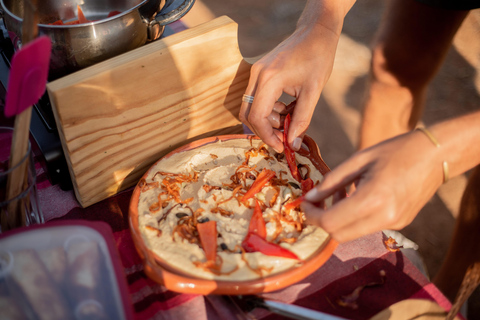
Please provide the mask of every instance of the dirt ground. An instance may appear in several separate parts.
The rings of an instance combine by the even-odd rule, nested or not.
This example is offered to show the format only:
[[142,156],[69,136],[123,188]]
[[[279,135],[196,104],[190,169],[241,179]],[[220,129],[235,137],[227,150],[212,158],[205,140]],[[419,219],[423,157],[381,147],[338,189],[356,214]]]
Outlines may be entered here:
[[[358,138],[362,101],[364,93],[370,57],[369,45],[380,21],[385,2],[381,0],[365,0],[357,2],[346,17],[343,32],[339,43],[334,67],[331,77],[320,98],[310,128],[307,133],[315,139],[327,164],[333,168],[349,157],[355,150]],[[429,90],[423,120],[426,126],[451,117],[464,114],[480,107],[480,9],[470,13],[457,34],[443,66],[433,81]],[[217,16],[227,15],[239,24],[239,47],[244,57],[254,57],[267,52],[272,49],[292,32],[305,4],[306,0],[250,0],[236,1],[214,0],[198,0],[193,10],[184,18],[186,23],[191,26],[210,20]],[[403,229],[401,233],[419,245],[419,252],[425,262],[429,275],[433,278],[438,271],[446,252],[453,231],[454,221],[457,215],[462,192],[466,184],[467,176],[463,175],[452,179],[441,187],[437,193],[421,211],[411,225]],[[480,296],[478,288],[469,303],[469,319],[480,319]]]

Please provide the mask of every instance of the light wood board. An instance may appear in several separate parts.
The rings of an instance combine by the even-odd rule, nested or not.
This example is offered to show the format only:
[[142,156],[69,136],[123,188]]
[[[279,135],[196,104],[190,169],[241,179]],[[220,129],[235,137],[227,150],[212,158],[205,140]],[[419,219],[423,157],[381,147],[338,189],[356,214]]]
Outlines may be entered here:
[[[447,314],[445,310],[433,301],[424,299],[407,299],[394,304],[382,311],[369,320],[444,320]],[[459,316],[455,316],[453,320],[460,320]]]
[[244,60],[238,48],[238,25],[226,16],[178,33],[49,83],[47,87],[77,199],[84,208],[136,184],[142,175],[154,162],[167,153],[188,142],[208,136],[243,132],[238,116],[242,97],[248,82],[251,64]]

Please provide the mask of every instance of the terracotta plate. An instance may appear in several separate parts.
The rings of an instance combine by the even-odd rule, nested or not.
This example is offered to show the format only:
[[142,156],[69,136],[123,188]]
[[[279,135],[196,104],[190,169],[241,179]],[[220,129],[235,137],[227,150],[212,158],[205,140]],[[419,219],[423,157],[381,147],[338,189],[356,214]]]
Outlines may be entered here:
[[[130,229],[135,246],[144,263],[144,271],[151,279],[163,285],[168,289],[176,292],[202,294],[220,294],[237,295],[252,294],[277,290],[286,287],[303,279],[312,273],[325,263],[330,257],[337,246],[334,240],[328,237],[320,248],[308,259],[298,267],[293,267],[285,271],[258,279],[242,281],[232,281],[212,280],[192,277],[174,268],[151,251],[144,242],[139,229],[138,216],[138,203],[141,189],[136,185],[130,203],[129,211]],[[330,170],[321,157],[316,143],[309,137],[305,135],[304,146],[298,153],[308,158],[323,175]],[[248,139],[249,135],[226,135],[202,139],[188,144],[173,151],[165,156],[166,159],[176,153],[197,148],[220,140],[224,141],[232,139]],[[144,180],[148,175],[153,167],[143,175]]]

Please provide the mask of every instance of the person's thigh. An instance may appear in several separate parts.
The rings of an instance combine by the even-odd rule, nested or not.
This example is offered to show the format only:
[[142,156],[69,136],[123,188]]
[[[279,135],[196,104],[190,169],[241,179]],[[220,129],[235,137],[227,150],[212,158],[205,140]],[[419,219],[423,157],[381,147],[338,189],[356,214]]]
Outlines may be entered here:
[[427,86],[441,65],[451,45],[454,35],[469,11],[447,10],[426,5],[413,0],[391,0],[385,12],[374,42],[372,54],[371,77],[364,105],[362,122],[360,132],[359,148],[363,149],[384,140],[406,132],[414,128],[422,115]]
[[469,181],[462,197],[459,215],[457,218],[453,236],[445,259],[438,273],[433,281],[438,288],[443,292],[446,297],[453,301],[462,282],[464,276],[468,267],[475,263],[480,263],[480,247],[478,244],[480,240],[480,164],[473,169],[469,177]]
[[375,43],[374,54],[380,53],[381,65],[373,66],[382,68],[384,72],[379,75],[386,77],[385,81],[394,81],[403,86],[415,88],[421,86],[425,86],[434,75],[445,58],[454,36],[469,11],[463,10],[448,10],[423,4],[415,0],[392,0],[389,5],[380,27]]

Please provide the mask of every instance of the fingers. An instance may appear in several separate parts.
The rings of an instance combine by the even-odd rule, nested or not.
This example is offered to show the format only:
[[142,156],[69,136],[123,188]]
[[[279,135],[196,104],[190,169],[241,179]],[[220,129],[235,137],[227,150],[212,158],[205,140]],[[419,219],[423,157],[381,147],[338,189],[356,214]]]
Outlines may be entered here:
[[382,225],[386,222],[377,218],[372,218],[368,211],[360,207],[358,199],[353,196],[344,199],[326,210],[319,209],[309,202],[302,203],[302,209],[304,210],[307,220],[307,222],[320,227],[330,234],[333,238],[339,242],[345,242],[374,232],[381,229]]
[[283,127],[283,124],[287,110],[285,103],[284,103],[280,101],[276,101],[273,107],[272,111],[268,117],[268,119],[271,124],[273,128],[280,129]]
[[[384,229],[386,221],[373,214],[360,217],[357,214],[357,219],[350,223],[344,224],[343,223],[335,228],[329,226],[324,224],[323,221],[327,221],[334,214],[339,214],[338,209],[331,213],[329,209],[325,211],[317,209],[313,219],[310,214],[307,217],[307,222],[321,227],[330,234],[332,238],[341,243],[353,240],[361,237]],[[314,209],[310,208],[311,204],[307,204],[305,208],[306,212],[313,213]],[[343,201],[347,202],[351,199],[346,199]],[[351,211],[347,213],[355,213],[355,211]],[[345,210],[345,208],[341,208],[341,210]],[[346,213],[348,211],[342,211]]]
[[[298,99],[306,102],[307,106],[303,108],[296,108],[297,99],[288,105],[280,101],[274,101],[272,109],[265,107],[269,102],[266,104],[258,100],[265,99],[263,96],[258,95],[255,99],[253,103],[242,102],[240,116],[240,120],[245,123],[248,127],[266,143],[274,148],[279,152],[283,152],[283,137],[278,130],[282,129],[285,120],[285,116],[290,113],[293,114],[293,118],[289,135],[293,132],[294,138],[289,142],[293,149],[297,151],[300,149],[303,138],[311,120],[316,102],[310,105],[315,99]],[[262,108],[256,107],[262,104]],[[266,113],[270,111],[268,115]]]
[[308,223],[321,227],[340,243],[348,241],[385,229],[390,229],[397,230],[403,228],[411,222],[408,217],[404,217],[396,210],[394,205],[382,196],[375,196],[371,197],[363,195],[359,196],[356,195],[345,199],[326,210],[321,209],[308,202],[302,203],[302,209],[304,210]]
[[280,101],[276,101],[273,107],[273,112],[277,112],[275,113],[286,115],[284,114],[288,113],[287,107],[285,103]]
[[[275,131],[279,131],[273,129],[276,127],[280,127],[280,117],[275,118],[269,117],[270,113],[268,114],[264,113],[264,110],[261,110],[253,105],[248,117],[248,121],[252,126],[257,134],[265,143],[273,148],[278,152],[283,152],[283,143]],[[272,125],[271,120],[277,123]]]
[[[363,204],[364,199],[369,197],[361,190],[354,193],[348,198],[340,199],[338,190],[344,190],[354,182],[363,177],[365,172],[368,168],[368,158],[364,157],[362,153],[358,153],[340,165],[333,171],[325,175],[324,180],[306,194],[304,203],[302,205],[308,222],[320,226],[330,233],[333,233],[350,224],[362,219],[370,212],[364,208],[367,206]],[[331,196],[335,199],[334,204],[327,210],[322,210],[313,205]],[[362,182],[364,186],[370,182],[368,180]],[[369,208],[376,203],[369,202]],[[369,190],[368,186],[362,190]]]
[[[322,182],[306,194],[302,207],[308,222],[321,227],[339,242],[344,242],[384,229],[399,229],[409,224],[416,214],[416,208],[421,207],[424,203],[411,203],[404,198],[406,186],[399,185],[397,181],[392,181],[391,175],[385,175],[385,165],[391,164],[391,160],[380,160],[377,153],[367,149],[356,154],[325,176]],[[352,184],[357,182],[357,189],[350,196],[335,202],[326,210],[318,209],[314,204],[334,194],[339,190]],[[398,167],[394,164],[392,169],[396,177],[398,173]]]
[[[254,100],[249,110],[247,118],[248,123],[252,126],[255,133],[268,145],[274,148],[278,152],[283,152],[283,145],[282,140],[278,138],[277,134],[275,133],[274,128],[278,127],[279,129],[281,120],[279,116],[275,117],[275,114],[271,115],[275,105],[282,92],[278,85],[271,81],[269,84],[264,84],[261,89],[257,90]],[[277,108],[283,108],[277,104]],[[272,126],[271,120],[274,122]]]
[[[305,82],[302,78],[292,80],[291,68],[287,68],[281,75],[277,74],[280,67],[285,67],[285,61],[269,61],[273,58],[265,58],[264,58],[252,66],[249,83],[245,92],[246,95],[255,96],[252,103],[243,102],[241,106],[240,115],[240,120],[246,125],[268,145],[272,147],[278,152],[283,152],[283,139],[279,138],[278,131],[282,128],[284,117],[281,116],[292,112],[292,123],[288,134],[290,146],[295,150],[299,150],[301,146],[302,140],[308,127],[321,91],[315,81],[309,81]],[[296,103],[286,106],[282,102],[277,101],[284,92],[297,98]],[[276,66],[270,68],[270,63]],[[294,75],[298,74],[294,71]]]
[[[276,101],[273,110],[267,118],[268,121],[272,127],[273,133],[277,140],[281,142],[283,147],[283,137],[282,132],[275,129],[282,129],[285,118],[285,114],[279,114],[286,111],[285,103],[278,101]],[[251,131],[257,135],[262,138],[261,136],[252,124],[248,120],[248,116],[250,113],[251,105],[253,104],[242,101],[241,109],[240,114],[240,119]],[[279,147],[274,147],[278,152],[282,152],[284,148],[281,151]]]
[[333,195],[340,190],[348,188],[354,183],[358,183],[369,167],[369,159],[364,156],[362,152],[359,152],[325,175],[323,181],[305,195],[305,199],[310,202],[315,203],[325,199],[331,195]]
[[[260,81],[259,76],[261,66],[254,67],[251,70],[249,83],[244,94],[254,96],[253,103],[242,102],[239,117],[242,122],[253,132],[263,140],[268,145],[272,147],[278,152],[283,152],[283,145],[282,140],[278,138],[278,135],[273,128],[280,128],[281,122],[280,124],[281,119],[280,115],[272,114],[276,101],[281,94],[281,89],[273,89],[277,87],[275,83],[270,86],[265,85],[266,81]],[[276,109],[282,109],[282,105],[278,105]]]
[[359,199],[353,196],[338,202],[326,210],[319,209],[312,203],[305,201],[302,205],[308,223],[322,227],[327,232],[331,234],[332,236],[344,228],[351,224],[364,220],[368,212],[362,208],[359,207]]
[[[374,215],[371,215],[366,217],[361,220],[356,221],[330,234],[333,238],[340,243],[343,243],[349,241],[380,231],[384,228],[385,221],[383,221]],[[388,228],[391,229],[396,229],[394,228]]]
[[317,101],[318,101],[319,95],[307,92],[309,90],[305,90],[297,97],[296,104],[292,116],[292,120],[288,134],[289,144],[293,150],[297,151],[300,149],[303,137],[310,124]]
[[274,111],[272,111],[272,113],[268,116],[268,120],[273,128],[275,128],[279,129],[281,125],[281,118],[280,114]]

